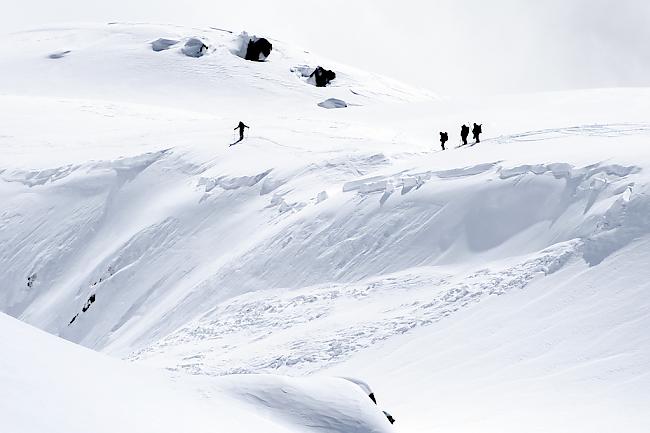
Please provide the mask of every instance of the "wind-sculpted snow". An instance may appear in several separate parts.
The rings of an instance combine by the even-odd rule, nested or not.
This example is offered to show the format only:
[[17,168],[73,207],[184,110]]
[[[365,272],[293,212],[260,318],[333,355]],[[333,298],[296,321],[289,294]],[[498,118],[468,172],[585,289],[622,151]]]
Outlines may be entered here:
[[[24,232],[16,215],[5,221],[11,235],[2,242],[7,247],[24,238],[23,257],[37,257],[26,263],[17,256],[2,258],[10,284],[24,289],[5,292],[5,310],[28,319],[48,330],[91,347],[143,347],[234,296],[263,289],[299,288],[330,283],[349,283],[423,266],[474,263],[533,253],[579,237],[587,242],[584,257],[589,263],[597,263],[647,231],[647,200],[645,194],[630,193],[638,167],[599,163],[582,168],[560,163],[513,167],[497,162],[443,170],[401,170],[392,175],[376,175],[329,186],[332,196],[318,182],[304,191],[304,179],[325,168],[345,178],[349,161],[309,163],[306,169],[297,159],[293,168],[255,170],[252,175],[229,176],[209,174],[221,170],[189,163],[181,153],[165,151],[61,170],[45,170],[32,174],[3,174],[4,180],[22,185],[36,195],[55,195],[71,205],[57,208],[55,219],[39,210],[38,205],[19,205],[33,221],[43,217],[40,230]],[[390,159],[378,154],[356,158],[375,170],[390,169]],[[373,327],[367,332],[379,341],[392,334]],[[215,238],[227,243],[229,248],[212,248]],[[80,185],[86,196],[66,195]],[[38,279],[26,288],[27,275],[38,274]],[[55,298],[45,297],[43,291],[60,294]],[[45,314],[55,304],[56,315]],[[170,176],[169,167],[180,167]],[[274,166],[260,160],[260,167]],[[144,196],[148,206],[138,205]]]
[[[180,370],[195,374],[219,375],[236,373],[271,372],[313,372],[352,357],[356,353],[390,338],[436,322],[487,297],[504,295],[510,291],[523,289],[532,281],[555,272],[577,256],[582,244],[577,241],[558,245],[516,264],[483,269],[465,274],[445,274],[434,268],[421,268],[349,285],[327,285],[287,291],[263,291],[240,296],[224,302],[197,321],[177,331],[150,347],[133,354],[131,359],[148,361],[173,370]],[[309,327],[310,332],[297,336],[295,330]],[[175,362],[168,364],[170,358]]]
[[[271,376],[258,380],[234,376],[212,387],[210,375],[259,372],[297,374],[330,373],[371,383],[381,404],[405,431],[519,432],[532,424],[541,431],[644,432],[650,384],[648,260],[650,256],[650,90],[612,89],[498,97],[439,99],[390,80],[321,58],[273,38],[273,52],[264,62],[246,61],[238,31],[114,23],[109,25],[44,29],[7,36],[0,50],[0,283],[0,310],[49,332],[105,353],[167,368],[175,375],[197,374],[201,395],[214,402],[225,393],[257,412],[274,412],[273,427],[241,425],[247,431],[383,431],[391,428],[377,407],[352,383],[353,400],[344,399],[341,381],[325,379],[315,400],[308,382]],[[294,65],[324,65],[336,71],[336,81],[328,87],[307,86],[290,71]],[[47,367],[20,371],[46,381],[64,377],[76,395],[85,395],[80,381],[52,365]],[[460,124],[483,123],[482,143],[460,146]],[[201,42],[199,59],[182,52],[191,37]],[[319,102],[344,100],[348,110],[324,110]],[[99,431],[91,421],[101,415],[88,409],[84,431]],[[438,150],[438,131],[449,132],[448,150]],[[89,378],[113,377],[90,363]],[[234,128],[241,121],[249,126],[242,141]],[[178,401],[170,392],[160,407],[164,410]],[[110,431],[141,431],[127,423]],[[220,419],[211,405],[203,414]],[[110,387],[110,401],[120,400]]]
[[222,177],[216,179],[202,178],[199,181],[199,185],[205,185],[205,192],[208,193],[218,186],[226,190],[237,189],[243,187],[252,187],[262,180],[267,177],[272,170],[268,170],[255,176],[246,176],[230,179]]
[[[177,432],[181,431],[206,432],[222,431],[237,432],[261,431],[282,433],[295,432],[390,432],[390,425],[376,406],[353,384],[338,378],[285,378],[274,376],[249,376],[197,381],[186,378],[171,380],[158,372],[136,367],[85,349],[42,332],[0,313],[0,341],[13,349],[4,353],[0,378],[0,415],[4,431],[17,433],[56,432],[66,433],[83,432],[109,433],[137,431],[145,433]],[[44,403],[37,408],[32,403],[35,398]]]
[[68,166],[42,170],[32,171],[21,171],[3,172],[0,176],[5,182],[19,182],[30,187],[41,185],[50,182],[55,182],[66,177],[79,168],[79,166],[69,165]]

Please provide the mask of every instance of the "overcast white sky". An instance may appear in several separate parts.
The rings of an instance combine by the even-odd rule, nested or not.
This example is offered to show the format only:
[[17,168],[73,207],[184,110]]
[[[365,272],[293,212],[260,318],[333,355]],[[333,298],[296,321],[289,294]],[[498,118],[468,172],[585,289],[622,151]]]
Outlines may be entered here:
[[443,95],[534,91],[589,87],[650,86],[650,0],[336,0],[304,1],[290,0],[244,1],[192,0],[184,3],[156,0],[7,0],[1,9],[0,24],[4,32],[39,27],[49,24],[82,21],[108,22],[112,21],[168,23],[241,29],[290,42],[333,59],[365,69],[377,70],[411,84],[427,87]]

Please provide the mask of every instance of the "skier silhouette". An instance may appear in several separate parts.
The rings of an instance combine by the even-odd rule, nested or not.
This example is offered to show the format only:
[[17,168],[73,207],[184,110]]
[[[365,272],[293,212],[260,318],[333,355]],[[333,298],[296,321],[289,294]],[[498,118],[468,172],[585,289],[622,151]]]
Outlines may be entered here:
[[463,145],[467,145],[467,138],[469,134],[470,130],[469,127],[464,124],[463,124],[461,128],[461,136],[463,143]]
[[249,127],[242,122],[240,121],[237,127],[234,128],[234,130],[240,129],[239,130],[239,136],[240,136],[239,140],[235,142],[230,145],[231,146],[240,142],[244,139],[244,129]]
[[476,143],[480,143],[480,139],[479,136],[482,132],[482,124],[480,125],[474,123],[472,131],[473,136]]
[[445,150],[445,144],[448,140],[448,133],[446,132],[440,132],[440,139],[442,150]]

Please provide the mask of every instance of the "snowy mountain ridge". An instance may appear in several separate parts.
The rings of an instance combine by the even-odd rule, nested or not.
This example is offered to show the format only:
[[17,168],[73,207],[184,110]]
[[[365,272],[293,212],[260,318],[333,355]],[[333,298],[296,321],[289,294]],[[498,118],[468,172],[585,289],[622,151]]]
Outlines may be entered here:
[[[72,342],[144,365],[167,368],[177,380],[237,373],[349,376],[367,379],[404,431],[517,431],[534,423],[539,431],[607,431],[625,423],[625,431],[643,431],[650,365],[648,346],[650,195],[650,89],[609,89],[447,101],[379,76],[338,65],[271,39],[274,49],[266,62],[249,62],[234,54],[240,35],[221,30],[145,25],[111,24],[48,29],[10,35],[0,50],[0,115],[4,122],[0,135],[0,269],[2,273],[1,311]],[[338,74],[330,86],[319,89],[291,69],[301,65],[329,67]],[[460,124],[484,123],[481,144],[457,146]],[[187,40],[198,37],[207,47],[199,58],[182,53]],[[240,119],[250,126],[247,138],[236,146],[233,128]],[[347,102],[347,108],[325,109],[317,104],[332,97]],[[448,151],[438,151],[437,131],[449,131]],[[21,326],[4,318],[5,342]],[[332,426],[329,431],[349,431],[350,423]],[[235,389],[250,379],[232,378]],[[167,41],[155,52],[153,41]],[[303,431],[299,422],[288,430]]]

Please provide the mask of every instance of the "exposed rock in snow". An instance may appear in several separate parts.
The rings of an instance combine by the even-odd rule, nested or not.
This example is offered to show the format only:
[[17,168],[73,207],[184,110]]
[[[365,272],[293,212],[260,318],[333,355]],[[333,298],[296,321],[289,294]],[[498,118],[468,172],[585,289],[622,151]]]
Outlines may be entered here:
[[330,70],[327,70],[320,66],[315,68],[305,65],[293,66],[290,70],[300,78],[304,78],[306,82],[317,87],[325,87],[336,78],[336,73]]
[[166,50],[177,44],[180,41],[176,40],[169,39],[163,38],[159,38],[151,43],[153,51],[157,52]]
[[265,61],[270,56],[273,46],[267,39],[254,36],[249,36],[247,32],[242,32],[233,42],[231,50],[232,53],[244,59],[251,61]]
[[341,108],[345,108],[348,106],[346,102],[342,100],[334,98],[330,98],[322,102],[318,103],[318,106],[329,109]]
[[245,59],[252,61],[265,61],[269,56],[272,50],[272,44],[267,40],[263,38],[255,39],[250,40],[247,47],[247,51]]
[[333,71],[324,69],[319,65],[310,76],[310,79],[313,79],[313,81],[317,87],[326,87],[330,82],[336,78],[336,74]]
[[185,44],[182,49],[182,51],[186,56],[193,57],[197,58],[202,56],[206,53],[208,48],[206,44],[202,40],[195,38],[190,38]]
[[70,50],[66,50],[64,51],[60,51],[54,52],[48,55],[48,58],[53,59],[59,59],[64,57],[70,53],[72,52]]

